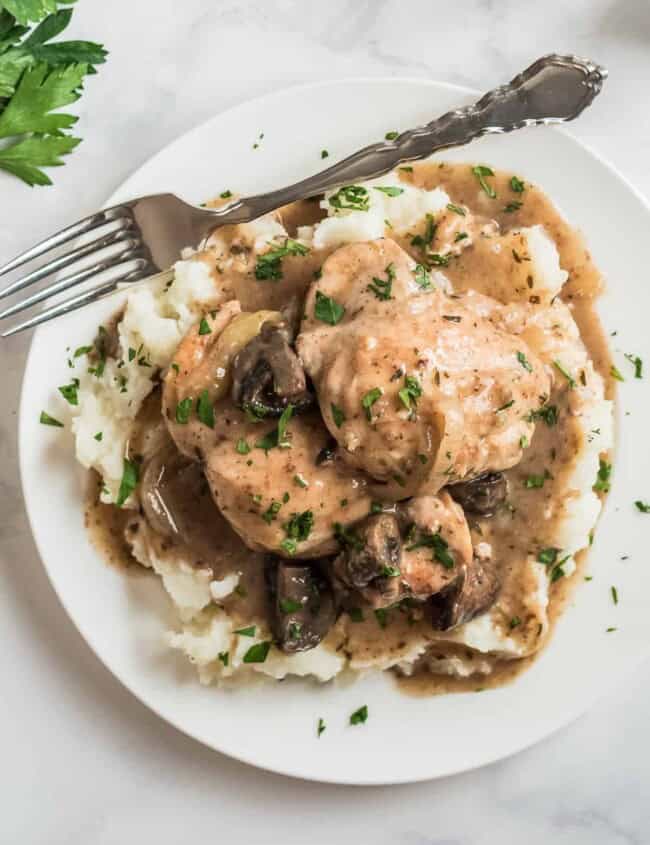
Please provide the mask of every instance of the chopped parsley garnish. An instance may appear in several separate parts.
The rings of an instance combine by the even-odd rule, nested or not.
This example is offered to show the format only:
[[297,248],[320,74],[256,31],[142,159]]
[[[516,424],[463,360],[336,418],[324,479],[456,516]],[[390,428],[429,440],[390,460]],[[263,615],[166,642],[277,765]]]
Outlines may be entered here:
[[374,615],[377,622],[382,629],[386,628],[389,620],[389,614],[387,608],[379,608],[374,610]]
[[271,641],[262,641],[264,642],[257,643],[250,647],[243,657],[243,663],[264,663],[268,655],[271,645]]
[[522,435],[520,438],[519,445],[522,450],[527,448],[529,445],[529,441],[527,437],[528,436]]
[[283,503],[273,500],[265,512],[261,515],[263,520],[270,525],[277,517],[277,515]]
[[632,354],[626,353],[625,358],[630,361],[633,365],[635,369],[634,377],[640,380],[643,376],[643,362],[641,358]]
[[214,428],[215,422],[213,405],[210,399],[208,390],[206,389],[201,393],[197,402],[197,416],[202,423],[210,428]]
[[383,389],[376,387],[368,391],[361,399],[361,404],[365,412],[367,420],[370,422],[372,421],[372,407],[383,394]]
[[338,523],[334,523],[334,535],[341,545],[350,546],[359,552],[363,547],[363,542],[353,530],[337,522]]
[[413,543],[407,547],[407,552],[421,548],[431,548],[433,551],[433,560],[440,562],[446,569],[452,569],[454,566],[454,559],[448,549],[448,544],[438,531],[437,533],[422,532],[415,538]]
[[236,449],[237,453],[241,455],[245,455],[249,454],[251,450],[250,446],[244,438],[239,438],[236,445]]
[[616,587],[615,586],[611,586],[611,593],[613,602],[616,606],[618,603],[618,592]]
[[616,366],[612,364],[610,368],[610,373],[611,377],[618,381],[623,382],[626,380]]
[[413,173],[413,167],[411,166],[400,166],[398,169],[403,172],[409,173]]
[[525,183],[516,176],[513,175],[510,180],[510,186],[512,191],[516,193],[523,193],[525,189]]
[[365,187],[357,185],[342,186],[335,194],[329,197],[329,204],[334,208],[338,210],[343,210],[348,209],[362,211],[369,211],[369,195],[368,191]]
[[494,176],[494,172],[490,167],[483,165],[477,165],[471,168],[473,175],[476,176],[483,191],[492,199],[496,198],[496,193],[492,186],[486,181],[485,176]]
[[117,507],[122,507],[127,500],[136,488],[139,480],[139,469],[138,464],[125,458],[123,461],[123,473],[119,489],[117,498],[115,503]]
[[278,600],[280,609],[283,614],[290,614],[295,612],[301,610],[302,604],[294,599],[288,598]]
[[328,158],[329,154],[328,150],[322,148],[320,156],[322,160],[323,159]]
[[180,424],[187,424],[189,420],[193,404],[193,400],[191,397],[187,397],[177,403],[175,414],[176,422]]
[[597,492],[601,492],[605,493],[609,492],[611,484],[610,484],[612,469],[612,464],[601,458],[599,461],[599,467],[596,481],[593,486],[593,490]]
[[[181,373],[180,372],[180,368],[178,364],[176,362],[172,362],[171,367],[175,372],[177,374]],[[130,352],[132,350],[129,350],[129,354]]]
[[451,253],[446,254],[442,255],[438,253],[429,253],[427,256],[428,261],[434,266],[443,266],[445,267],[449,265],[452,256]]
[[530,363],[523,352],[517,350],[516,356],[518,361],[525,370],[529,372],[533,371],[532,365]]
[[368,709],[367,705],[364,705],[352,713],[350,717],[350,725],[357,725],[362,724],[366,722],[368,717]]
[[78,389],[80,383],[78,379],[73,379],[71,383],[67,385],[61,386],[58,389],[65,400],[72,406],[78,406]]
[[414,275],[414,279],[417,285],[424,290],[429,289],[432,285],[430,275],[424,265],[418,263],[415,268]]
[[101,432],[97,432],[94,436],[94,440],[98,441],[96,442],[101,442],[103,439],[103,432],[99,431]]
[[398,196],[404,193],[404,189],[399,187],[391,186],[378,186],[374,188],[374,189],[383,193],[389,197],[393,198]]
[[317,737],[320,738],[320,737],[326,729],[326,725],[323,719],[319,717],[317,727]]
[[524,481],[524,487],[527,489],[538,489],[542,488],[545,482],[550,476],[547,470],[543,475],[538,475],[532,474],[527,477]]
[[558,556],[560,549],[553,547],[546,547],[548,548],[541,549],[537,557],[537,561],[548,567],[554,565],[557,561]]
[[250,637],[254,637],[256,632],[256,625],[251,626],[240,629],[234,631],[234,633],[243,636]]
[[511,398],[511,400],[507,402],[498,408],[496,409],[495,413],[500,413],[510,408],[514,405],[515,400]]
[[372,283],[368,285],[367,289],[373,293],[377,299],[384,301],[391,299],[392,288],[392,284],[395,278],[395,268],[392,262],[385,267],[386,279],[381,279],[377,277],[372,277]]
[[617,629],[616,627],[609,627],[606,629],[606,633],[614,632],[618,630]]
[[339,323],[345,313],[345,307],[340,304],[335,300],[317,290],[314,311],[314,316],[319,320],[325,323],[333,326]]
[[390,131],[385,134],[385,140],[391,141],[395,140],[399,137],[399,133],[400,132],[392,130],[394,131]]
[[424,249],[432,244],[437,226],[435,222],[432,214],[428,213],[425,216],[425,230],[423,235],[415,235],[411,240],[411,245]]
[[450,211],[462,216],[466,216],[466,212],[464,208],[458,205],[452,203],[448,203],[446,207]]
[[381,571],[381,575],[385,577],[400,577],[401,573],[400,569],[388,565],[384,565]]
[[550,575],[550,582],[555,583],[559,578],[564,577],[565,573],[561,563],[553,568]]
[[364,618],[363,614],[362,609],[357,607],[358,608],[352,608],[347,612],[352,622],[356,623],[360,623],[364,621]]
[[271,449],[276,447],[283,448],[290,448],[290,443],[287,437],[287,428],[293,412],[293,404],[288,404],[279,418],[277,428],[269,432],[263,437],[255,443],[255,447],[265,450],[267,452]]
[[308,510],[301,513],[294,513],[289,521],[283,525],[287,537],[282,547],[290,554],[295,554],[297,543],[304,542],[310,535],[314,522],[314,516],[312,510]]
[[337,428],[340,428],[346,419],[344,412],[337,406],[333,403],[331,403],[331,411],[333,420]]
[[554,367],[564,376],[568,383],[569,389],[575,388],[576,384],[574,379],[560,361],[556,359],[553,362]]
[[650,504],[644,502],[638,499],[635,503],[636,508],[642,513],[646,514],[650,513]]
[[521,625],[521,618],[517,616],[515,616],[510,619],[509,625],[510,629],[513,629]]
[[222,663],[224,667],[228,667],[229,663],[229,653],[230,652],[226,651],[225,652],[221,652],[218,654],[218,658]]
[[522,207],[523,203],[520,201],[510,201],[505,207],[504,205],[503,211],[507,213],[513,213],[517,211]]
[[530,422],[540,420],[544,421],[547,426],[551,427],[557,424],[559,416],[557,406],[553,405],[545,405],[540,408],[530,413],[526,419]]
[[210,334],[213,332],[210,326],[205,317],[203,317],[200,322],[198,332],[199,336]]
[[274,246],[264,254],[259,256],[257,260],[254,273],[257,280],[271,280],[276,281],[283,278],[282,265],[282,259],[287,256],[304,256],[308,254],[310,250],[305,246],[292,238],[286,238],[283,246]]
[[220,194],[220,198],[223,199],[228,199],[232,197],[233,195],[231,191],[229,190],[225,190]]
[[442,315],[443,319],[449,322],[453,322],[457,323],[461,322],[461,317],[457,315]]
[[413,376],[407,376],[404,377],[404,387],[398,391],[398,395],[400,400],[407,410],[411,411],[412,405],[417,407],[417,400],[422,396],[422,389],[418,380]]
[[466,232],[459,232],[455,234],[454,242],[456,243],[461,241],[469,237],[468,233]]
[[40,424],[56,427],[64,427],[64,424],[44,411],[41,411],[39,419]]
[[292,478],[295,484],[302,488],[308,488],[309,484],[301,475],[297,474]]
[[77,358],[88,354],[94,348],[91,346],[81,346],[76,349],[73,358]]

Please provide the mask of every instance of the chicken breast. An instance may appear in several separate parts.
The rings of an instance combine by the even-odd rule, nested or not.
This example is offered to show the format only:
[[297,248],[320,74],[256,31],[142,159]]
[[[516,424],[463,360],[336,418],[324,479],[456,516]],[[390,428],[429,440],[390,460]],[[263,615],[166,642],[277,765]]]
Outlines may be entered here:
[[459,298],[435,289],[427,272],[391,240],[382,239],[340,248],[324,262],[321,278],[313,284],[305,304],[305,314],[296,346],[307,372],[314,381],[324,422],[340,445],[344,460],[382,483],[383,496],[401,499],[417,493],[435,493],[447,483],[491,470],[505,470],[521,459],[522,445],[530,441],[535,426],[531,415],[550,393],[550,373],[521,338],[500,329]]

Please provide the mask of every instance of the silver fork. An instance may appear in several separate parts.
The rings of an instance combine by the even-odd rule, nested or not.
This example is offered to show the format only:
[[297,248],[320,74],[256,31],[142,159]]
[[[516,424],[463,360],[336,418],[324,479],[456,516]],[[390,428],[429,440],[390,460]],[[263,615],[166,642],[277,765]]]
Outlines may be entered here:
[[75,310],[115,292],[120,286],[165,272],[179,258],[182,248],[196,245],[218,226],[248,222],[291,202],[384,174],[400,164],[428,157],[436,151],[465,144],[486,133],[506,133],[526,126],[566,122],[577,117],[599,93],[607,73],[605,68],[578,57],[552,54],[541,58],[507,84],[488,93],[471,105],[451,111],[422,127],[404,131],[396,137],[366,147],[325,170],[291,186],[264,194],[238,199],[216,210],[191,205],[171,194],[146,196],[100,211],[60,231],[0,267],[0,277],[69,242],[86,236],[89,240],[56,257],[0,290],[0,299],[14,295],[67,268],[68,274],[1,311],[0,320],[16,315],[70,289],[83,285],[82,291],[1,332],[4,338]]

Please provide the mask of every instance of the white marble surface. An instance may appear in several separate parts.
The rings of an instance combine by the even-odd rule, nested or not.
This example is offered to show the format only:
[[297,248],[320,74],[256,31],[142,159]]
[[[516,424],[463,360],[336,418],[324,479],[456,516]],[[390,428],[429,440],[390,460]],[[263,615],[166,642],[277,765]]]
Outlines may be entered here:
[[[82,642],[55,598],[38,560],[23,511],[16,462],[16,413],[27,338],[0,345],[0,641],[4,644],[0,701],[0,843],[94,845],[137,842],[178,843],[192,837],[238,845],[294,844],[453,845],[518,842],[563,845],[627,845],[650,842],[650,730],[646,711],[650,693],[650,666],[560,734],[513,759],[449,780],[398,788],[348,789],[302,783],[256,771],[198,746],[155,718],[113,679]],[[443,4],[429,0],[179,0],[80,0],[75,23],[76,34],[107,42],[111,61],[89,83],[80,107],[83,144],[65,168],[55,172],[56,187],[31,190],[0,174],[0,260],[99,206],[127,174],[185,129],[246,98],[302,81],[357,75],[425,76],[484,88],[504,80],[544,51],[577,52],[607,64],[611,75],[597,108],[590,110],[573,130],[623,171],[646,195],[650,195],[650,8],[646,0],[466,0],[461,4]]]

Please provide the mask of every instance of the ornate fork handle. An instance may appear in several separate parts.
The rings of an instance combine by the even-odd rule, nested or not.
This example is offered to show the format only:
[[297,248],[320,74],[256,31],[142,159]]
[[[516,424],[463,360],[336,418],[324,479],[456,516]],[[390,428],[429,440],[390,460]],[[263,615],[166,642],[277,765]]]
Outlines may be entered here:
[[449,112],[424,126],[403,132],[396,139],[367,146],[322,172],[283,189],[239,200],[223,209],[214,212],[209,228],[220,223],[236,223],[248,221],[297,199],[313,196],[344,185],[380,176],[400,164],[427,157],[439,150],[463,145],[484,134],[509,132],[526,126],[567,122],[577,117],[597,96],[607,75],[606,68],[577,57],[552,54],[539,59],[510,82],[487,93],[475,103]]

